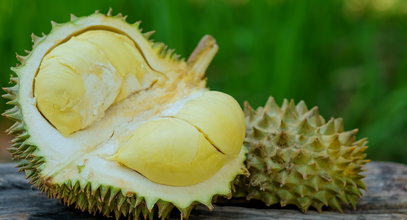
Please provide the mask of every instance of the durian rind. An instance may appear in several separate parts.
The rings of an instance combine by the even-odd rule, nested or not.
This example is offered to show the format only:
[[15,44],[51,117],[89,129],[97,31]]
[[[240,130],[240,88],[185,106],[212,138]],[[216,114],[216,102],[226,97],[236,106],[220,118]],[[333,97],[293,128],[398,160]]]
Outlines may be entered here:
[[280,108],[271,96],[265,106],[254,110],[247,102],[245,103],[246,133],[245,145],[248,149],[246,166],[249,171],[250,176],[239,176],[235,182],[236,191],[233,197],[244,197],[263,201],[268,206],[279,203],[281,206],[296,205],[301,211],[306,212],[311,206],[321,213],[323,206],[327,206],[338,211],[342,211],[342,204],[346,204],[356,208],[356,200],[362,196],[362,190],[366,189],[361,172],[364,171],[363,167],[368,161],[364,152],[367,148],[367,139],[356,140],[357,129],[349,131],[344,131],[343,122],[341,118],[336,119],[332,118],[326,122],[315,107],[309,110],[303,101],[295,105],[293,100],[285,100]]
[[[7,132],[16,136],[12,141],[10,151],[14,160],[18,161],[18,166],[25,174],[30,183],[47,193],[49,197],[61,199],[66,204],[94,214],[99,213],[108,216],[135,218],[142,217],[151,219],[157,215],[164,220],[175,206],[181,212],[181,218],[188,218],[190,212],[196,204],[203,204],[210,208],[213,198],[218,195],[225,196],[231,196],[231,183],[236,176],[244,172],[245,148],[241,150],[238,157],[227,164],[216,174],[204,182],[196,185],[185,187],[174,187],[162,185],[151,182],[149,186],[151,190],[143,191],[121,188],[101,182],[86,181],[82,178],[65,180],[52,177],[52,171],[47,162],[50,152],[44,152],[41,147],[42,137],[47,136],[61,136],[54,128],[54,133],[41,134],[42,130],[29,126],[45,120],[36,108],[32,85],[35,75],[43,57],[51,49],[71,36],[87,30],[102,27],[128,36],[136,42],[151,67],[158,71],[169,73],[169,81],[177,81],[182,76],[176,75],[177,69],[184,73],[182,80],[191,83],[195,83],[199,89],[205,90],[205,82],[200,71],[201,66],[196,67],[194,63],[186,62],[161,43],[155,43],[149,39],[150,33],[142,33],[139,27],[140,22],[128,25],[123,15],[112,16],[110,10],[107,15],[97,12],[87,17],[77,18],[71,15],[71,21],[64,24],[59,24],[52,22],[52,30],[49,35],[40,37],[32,35],[33,45],[33,50],[25,56],[16,55],[21,64],[10,69],[16,73],[17,77],[12,77],[11,81],[14,85],[8,88],[4,88],[7,94],[3,95],[13,107],[5,112],[4,116],[16,122]],[[160,196],[160,191],[168,193]]]

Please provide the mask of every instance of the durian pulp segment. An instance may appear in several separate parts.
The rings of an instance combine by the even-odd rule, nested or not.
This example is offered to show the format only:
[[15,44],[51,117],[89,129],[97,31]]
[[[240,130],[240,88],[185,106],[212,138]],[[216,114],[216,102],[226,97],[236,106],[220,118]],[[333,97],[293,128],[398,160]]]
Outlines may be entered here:
[[232,97],[226,94],[218,92],[209,92],[203,96],[186,103],[185,107],[181,109],[179,113],[177,113],[176,117],[184,120],[194,125],[205,134],[212,144],[225,154],[232,155],[239,153],[241,144],[245,135],[245,124],[243,112],[240,109],[240,107]]
[[[24,94],[30,94],[29,89],[22,90],[25,115],[31,135],[30,142],[39,146],[39,155],[48,159],[41,172],[44,177],[52,177],[53,183],[63,183],[69,181],[79,181],[84,184],[91,182],[93,187],[101,185],[111,185],[125,192],[135,192],[139,197],[144,197],[148,206],[152,207],[158,199],[170,201],[180,208],[186,208],[196,201],[210,206],[213,194],[230,194],[230,181],[243,170],[244,151],[242,147],[244,130],[243,114],[237,102],[230,96],[217,92],[208,92],[200,75],[195,80],[185,65],[181,64],[165,73],[150,68],[148,56],[124,35],[105,30],[89,30],[72,37],[47,52],[39,67],[33,89],[35,98],[28,100]],[[187,156],[181,157],[180,166],[173,169],[169,168],[171,160],[166,156],[174,152],[162,153],[151,151],[152,155],[164,162],[158,166],[147,166],[131,169],[133,160],[149,161],[140,154],[120,160],[120,154],[130,156],[139,149],[147,148],[151,145],[136,145],[140,142],[129,145],[138,128],[152,122],[164,120],[177,120],[187,126],[192,136],[185,139],[169,136],[174,141],[180,141],[186,145],[180,148],[191,152],[181,152]],[[192,121],[176,119],[178,113],[189,105],[195,99],[203,99],[203,103],[199,103],[203,115],[208,115],[208,126],[199,119],[196,125],[192,116]],[[205,97],[219,95],[224,103],[217,108]],[[220,139],[216,136],[222,135],[235,141],[228,143],[221,143],[215,145],[210,141]],[[205,133],[208,128],[221,125],[223,133],[216,133],[212,138],[210,133]],[[198,69],[206,68],[204,64],[192,66]],[[195,138],[198,144],[190,142],[189,138]],[[204,110],[207,104],[212,107],[208,108],[209,114]],[[211,122],[224,120],[223,124]],[[181,175],[170,175],[178,171]],[[185,186],[179,188],[170,185]],[[163,146],[157,145],[157,150]],[[28,81],[27,77],[21,81]],[[190,154],[195,150],[197,154]]]
[[135,43],[126,36],[106,30],[90,30],[76,36],[71,37],[68,41],[58,46],[48,53],[43,59],[38,73],[35,80],[34,94],[37,99],[37,106],[42,113],[63,135],[67,136],[78,130],[85,128],[95,121],[103,117],[105,111],[113,104],[123,100],[133,93],[148,87],[155,81],[162,77],[160,73],[153,71],[146,63],[136,47]]
[[220,169],[223,165],[237,156],[241,150],[245,132],[244,115],[237,102],[231,96],[218,92],[208,91],[199,96],[188,101],[172,116],[149,121],[143,124],[132,133],[132,137],[120,148],[118,154],[111,158],[139,172],[155,182],[163,184],[178,186],[185,186],[199,183],[209,178]]

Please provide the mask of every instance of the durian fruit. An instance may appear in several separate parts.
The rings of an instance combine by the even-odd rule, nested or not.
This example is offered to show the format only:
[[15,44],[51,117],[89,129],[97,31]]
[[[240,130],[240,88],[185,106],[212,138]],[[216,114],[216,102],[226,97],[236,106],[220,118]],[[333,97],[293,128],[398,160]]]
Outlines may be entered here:
[[309,110],[303,100],[296,105],[293,100],[285,100],[280,108],[271,96],[265,106],[254,110],[249,104],[245,103],[246,134],[245,145],[248,149],[246,164],[250,174],[249,176],[239,176],[235,182],[236,191],[233,197],[244,197],[249,200],[253,199],[262,201],[268,206],[279,203],[282,207],[288,205],[295,205],[304,213],[311,207],[321,212],[324,205],[342,212],[341,204],[347,204],[355,208],[357,199],[363,195],[361,189],[365,190],[365,183],[361,180],[364,176],[360,174],[363,170],[363,166],[368,162],[365,154],[367,139],[356,140],[357,129],[344,132],[343,122],[341,118],[336,119],[332,118],[326,122],[315,107]]
[[142,33],[138,22],[129,25],[123,15],[112,16],[110,10],[106,16],[98,12],[86,17],[71,16],[71,21],[63,24],[52,23],[52,30],[49,35],[40,37],[33,35],[33,50],[26,56],[16,56],[22,64],[11,69],[18,75],[10,80],[16,84],[6,90],[5,96],[13,107],[3,115],[17,122],[7,131],[15,136],[10,151],[29,181],[52,198],[61,199],[63,203],[93,214],[101,213],[106,216],[125,217],[132,219],[145,218],[167,218],[174,207],[180,211],[182,218],[187,218],[194,205],[202,204],[212,209],[212,199],[217,196],[231,196],[231,185],[236,176],[244,172],[245,150],[243,146],[245,131],[244,114],[238,103],[230,96],[221,92],[209,91],[206,87],[205,71],[218,49],[215,40],[209,36],[205,36],[187,61],[181,59],[162,43],[155,43],[149,39],[151,32]]

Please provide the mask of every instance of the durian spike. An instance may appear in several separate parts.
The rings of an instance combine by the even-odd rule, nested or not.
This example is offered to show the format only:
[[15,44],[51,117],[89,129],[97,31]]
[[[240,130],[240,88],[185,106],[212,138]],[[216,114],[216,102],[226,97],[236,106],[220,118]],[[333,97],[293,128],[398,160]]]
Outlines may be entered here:
[[73,15],[75,14],[70,14],[70,20],[73,21],[77,19],[77,16]]

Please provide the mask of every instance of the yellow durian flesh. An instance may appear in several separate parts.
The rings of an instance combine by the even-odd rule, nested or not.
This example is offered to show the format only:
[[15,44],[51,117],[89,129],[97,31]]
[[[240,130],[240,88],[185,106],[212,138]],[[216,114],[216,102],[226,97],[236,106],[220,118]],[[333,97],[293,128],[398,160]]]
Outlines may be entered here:
[[174,118],[165,118],[147,122],[137,129],[127,143],[121,147],[115,160],[139,172],[151,180],[155,182],[167,185],[179,186],[183,186],[196,184],[211,177],[221,166],[231,158],[224,155],[216,150],[204,136],[194,127],[184,121]]
[[[160,79],[167,79],[164,74],[152,69],[138,49],[134,42],[124,35],[106,30],[90,30],[73,37],[51,50],[43,59],[35,79],[34,92],[39,110],[57,130],[67,137],[80,130],[85,129],[96,121],[103,120],[106,111],[112,106],[124,100],[135,92],[144,90]],[[138,172],[150,180],[160,184],[175,186],[185,186],[197,184],[211,177],[226,163],[237,156],[241,150],[245,132],[244,116],[239,104],[229,95],[219,92],[210,91],[190,100],[171,118],[147,121],[130,134],[130,139],[119,144],[118,152],[110,158],[131,169]]]
[[119,152],[112,158],[120,163],[137,171],[151,180],[158,183],[176,186],[183,186],[196,184],[205,180],[213,175],[226,163],[237,156],[241,150],[245,131],[244,115],[238,103],[230,96],[220,92],[208,91],[201,96],[188,101],[179,111],[175,116],[168,118],[163,118],[147,122],[136,129],[127,143],[120,147]]
[[234,155],[240,152],[240,147],[236,147],[242,144],[245,134],[245,128],[244,115],[238,103],[230,96],[224,93],[212,91],[206,93],[202,96],[187,103],[178,113],[176,117],[184,120],[192,124],[202,131],[212,143],[219,150],[225,154]]
[[145,88],[162,76],[148,67],[133,41],[124,35],[105,30],[91,30],[70,38],[67,42],[63,43],[52,50],[44,57],[35,80],[34,92],[39,110],[63,135],[67,136],[78,130],[85,128],[93,122],[103,117],[104,113],[109,106],[124,99],[134,92]]

